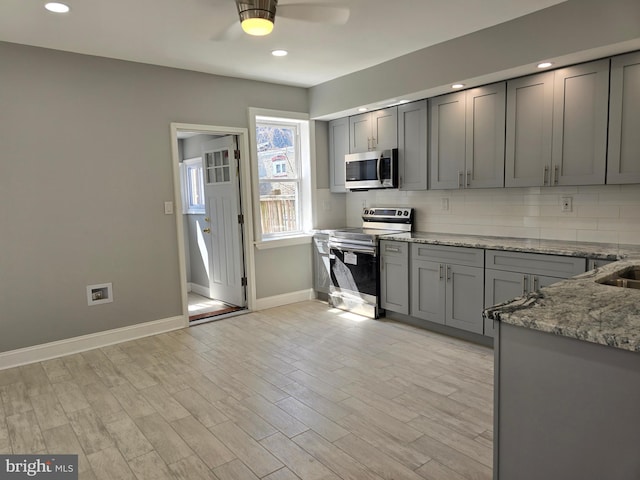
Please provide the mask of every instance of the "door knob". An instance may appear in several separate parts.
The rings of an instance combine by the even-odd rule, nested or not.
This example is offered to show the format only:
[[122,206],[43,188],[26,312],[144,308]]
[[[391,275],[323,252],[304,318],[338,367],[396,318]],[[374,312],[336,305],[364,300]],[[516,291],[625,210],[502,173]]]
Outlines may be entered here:
[[207,228],[203,229],[203,232],[206,233],[210,233],[211,231],[211,229],[210,228]]
[[204,220],[205,222],[210,223],[210,219],[209,217],[205,217]]

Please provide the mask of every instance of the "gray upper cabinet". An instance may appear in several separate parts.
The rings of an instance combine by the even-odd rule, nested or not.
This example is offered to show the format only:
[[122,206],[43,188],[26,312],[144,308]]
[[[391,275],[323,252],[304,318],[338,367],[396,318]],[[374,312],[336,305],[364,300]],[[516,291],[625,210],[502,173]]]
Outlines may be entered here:
[[553,185],[579,185],[604,184],[605,180],[607,144],[609,82],[609,59],[605,59],[554,71],[554,100],[552,154],[552,170],[550,174]]
[[429,99],[430,157],[430,189],[456,189],[462,186],[460,175],[464,169],[465,161],[465,131],[466,125],[465,118],[466,114],[465,107],[465,92],[458,92]]
[[539,74],[508,81],[507,88],[506,153],[505,160],[505,187],[527,187],[548,185],[551,161],[553,122],[553,96],[554,72],[547,72]]
[[398,106],[398,150],[399,190],[427,190],[427,100],[419,101]]
[[329,173],[330,191],[336,193],[343,193],[347,191],[345,187],[345,155],[349,153],[349,118],[341,118],[329,121]]
[[380,243],[381,261],[380,259],[381,277],[381,307],[387,310],[397,312],[403,314],[408,315],[409,311],[409,244],[405,242],[390,241],[382,240]]
[[500,187],[504,186],[504,162],[506,87],[504,81],[462,92],[458,92],[434,98],[429,100],[430,150],[430,188],[435,189],[478,188]]
[[349,132],[350,140],[349,153],[357,153],[375,150],[382,150],[396,148],[398,143],[397,130],[397,106],[375,111],[349,117]]
[[608,157],[607,183],[614,184],[640,183],[640,51],[630,54],[613,57],[611,65],[611,78]]
[[505,133],[506,83],[502,82],[469,90],[466,93],[466,139],[465,186],[472,188],[504,187]]

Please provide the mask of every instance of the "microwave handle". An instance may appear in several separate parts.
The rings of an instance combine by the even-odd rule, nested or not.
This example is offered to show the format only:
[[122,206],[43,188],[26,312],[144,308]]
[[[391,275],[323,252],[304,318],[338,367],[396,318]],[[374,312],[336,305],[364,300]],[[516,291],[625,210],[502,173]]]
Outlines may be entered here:
[[383,155],[382,153],[381,153],[377,161],[377,178],[378,180],[382,185],[383,181],[381,177],[381,166]]

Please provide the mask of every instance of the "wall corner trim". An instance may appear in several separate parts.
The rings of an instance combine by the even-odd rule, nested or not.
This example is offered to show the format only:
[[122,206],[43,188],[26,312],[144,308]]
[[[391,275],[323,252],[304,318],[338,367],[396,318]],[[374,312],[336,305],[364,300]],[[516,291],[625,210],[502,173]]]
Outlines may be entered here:
[[123,342],[184,328],[188,325],[188,321],[182,316],[176,316],[144,323],[71,338],[39,345],[32,346],[0,353],[0,370],[38,362]]
[[255,310],[257,311],[286,305],[316,299],[315,291],[312,289],[307,289],[269,297],[259,298],[256,301]]

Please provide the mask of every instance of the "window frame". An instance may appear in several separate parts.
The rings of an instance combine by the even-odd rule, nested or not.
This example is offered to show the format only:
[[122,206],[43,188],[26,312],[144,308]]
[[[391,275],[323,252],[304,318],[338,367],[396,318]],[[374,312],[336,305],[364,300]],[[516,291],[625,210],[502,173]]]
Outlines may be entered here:
[[198,176],[200,181],[200,190],[201,196],[204,202],[204,171],[202,157],[193,157],[188,159],[184,159],[180,164],[180,175],[181,177],[183,214],[193,214],[202,215],[206,214],[206,206],[204,203],[200,204],[194,204],[191,202],[192,196],[192,190],[188,172],[190,168],[196,168],[199,172]]
[[[312,188],[313,157],[312,150],[311,122],[307,114],[296,112],[287,112],[254,108],[249,108],[252,190],[255,245],[258,249],[273,248],[305,243],[309,243],[311,238],[313,193]],[[298,219],[299,229],[294,232],[271,234],[263,234],[260,210],[260,182],[258,168],[258,148],[256,134],[256,127],[261,124],[288,125],[297,125],[299,130],[298,149],[298,180],[290,180],[276,177],[268,180],[278,184],[284,181],[298,183]]]

